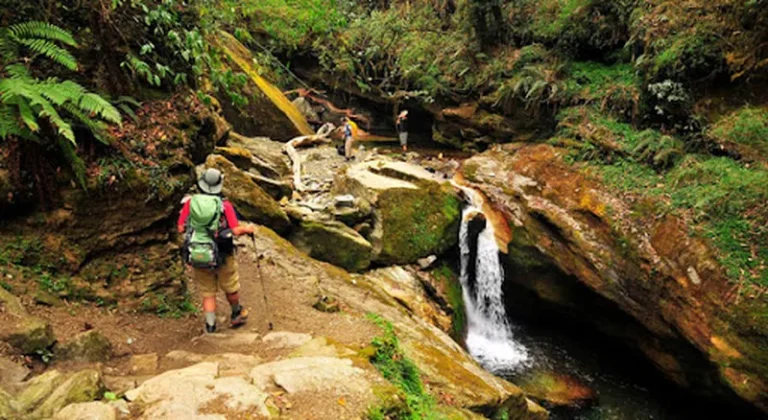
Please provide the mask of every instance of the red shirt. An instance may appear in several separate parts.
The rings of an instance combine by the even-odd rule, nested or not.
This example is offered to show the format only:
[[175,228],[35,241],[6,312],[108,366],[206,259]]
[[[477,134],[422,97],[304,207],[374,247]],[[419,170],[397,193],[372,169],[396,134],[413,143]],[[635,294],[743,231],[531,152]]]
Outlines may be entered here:
[[[239,224],[234,207],[228,200],[224,199],[222,202],[224,210],[224,221],[227,225],[222,225],[222,228],[227,228],[232,229],[238,226]],[[183,206],[177,224],[179,231],[183,231],[185,229],[187,220],[190,214],[190,205],[191,197],[186,197],[182,200]]]

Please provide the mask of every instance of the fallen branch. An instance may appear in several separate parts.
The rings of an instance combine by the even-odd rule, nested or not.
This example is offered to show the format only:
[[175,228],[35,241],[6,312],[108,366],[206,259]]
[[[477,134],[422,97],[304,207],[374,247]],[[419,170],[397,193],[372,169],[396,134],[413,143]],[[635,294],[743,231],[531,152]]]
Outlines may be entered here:
[[284,147],[284,150],[291,160],[292,164],[294,183],[294,189],[298,191],[304,191],[304,188],[301,177],[301,158],[296,149],[302,147],[308,147],[320,144],[326,144],[331,142],[329,135],[334,131],[335,127],[332,123],[325,123],[314,135],[302,136],[297,137],[287,142]]
[[365,123],[367,128],[370,129],[370,119],[366,116],[355,113],[353,109],[341,109],[336,107],[333,103],[326,99],[319,97],[321,93],[313,89],[297,88],[299,89],[288,91],[283,93],[287,95],[295,93],[302,97],[312,100],[314,102],[323,106],[332,113],[343,115],[350,119]]

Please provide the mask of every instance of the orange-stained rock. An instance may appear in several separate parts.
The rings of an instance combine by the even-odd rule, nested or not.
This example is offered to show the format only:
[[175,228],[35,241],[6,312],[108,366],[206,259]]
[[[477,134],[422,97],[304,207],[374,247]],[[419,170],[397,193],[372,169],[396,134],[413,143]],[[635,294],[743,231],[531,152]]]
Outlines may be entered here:
[[575,378],[565,374],[547,371],[534,372],[529,378],[521,380],[520,387],[525,391],[528,396],[555,406],[582,407],[593,401],[597,398],[597,393],[585,384]]

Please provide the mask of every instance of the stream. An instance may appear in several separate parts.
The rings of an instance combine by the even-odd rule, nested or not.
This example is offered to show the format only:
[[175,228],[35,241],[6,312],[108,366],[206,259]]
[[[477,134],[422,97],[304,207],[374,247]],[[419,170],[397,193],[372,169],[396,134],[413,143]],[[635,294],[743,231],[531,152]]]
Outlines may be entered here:
[[649,362],[633,355],[629,356],[626,348],[594,333],[543,324],[508,316],[505,310],[502,288],[505,276],[491,217],[483,216],[484,197],[474,190],[455,183],[468,201],[463,210],[460,232],[460,274],[467,320],[465,345],[469,353],[487,370],[518,384],[524,383],[540,372],[552,372],[572,378],[597,393],[596,402],[579,408],[545,406],[551,410],[551,419],[680,419],[712,417],[713,413],[725,410],[691,398],[661,378]]

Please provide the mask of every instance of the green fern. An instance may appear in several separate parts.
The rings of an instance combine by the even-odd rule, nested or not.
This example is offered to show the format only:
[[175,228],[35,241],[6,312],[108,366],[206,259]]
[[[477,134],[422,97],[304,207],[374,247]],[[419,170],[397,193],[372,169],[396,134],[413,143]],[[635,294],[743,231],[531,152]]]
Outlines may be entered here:
[[85,163],[76,155],[76,142],[74,126],[81,126],[92,132],[95,138],[104,143],[109,143],[106,131],[108,124],[121,124],[121,114],[110,102],[73,81],[54,78],[40,79],[34,76],[30,68],[35,62],[34,58],[39,57],[70,70],[76,70],[78,65],[74,57],[63,47],[76,47],[77,43],[69,32],[56,26],[42,22],[27,22],[0,29],[0,53],[3,65],[0,69],[0,140],[12,138],[39,142],[47,140],[57,143],[63,156],[70,164],[80,184],[85,186]]

